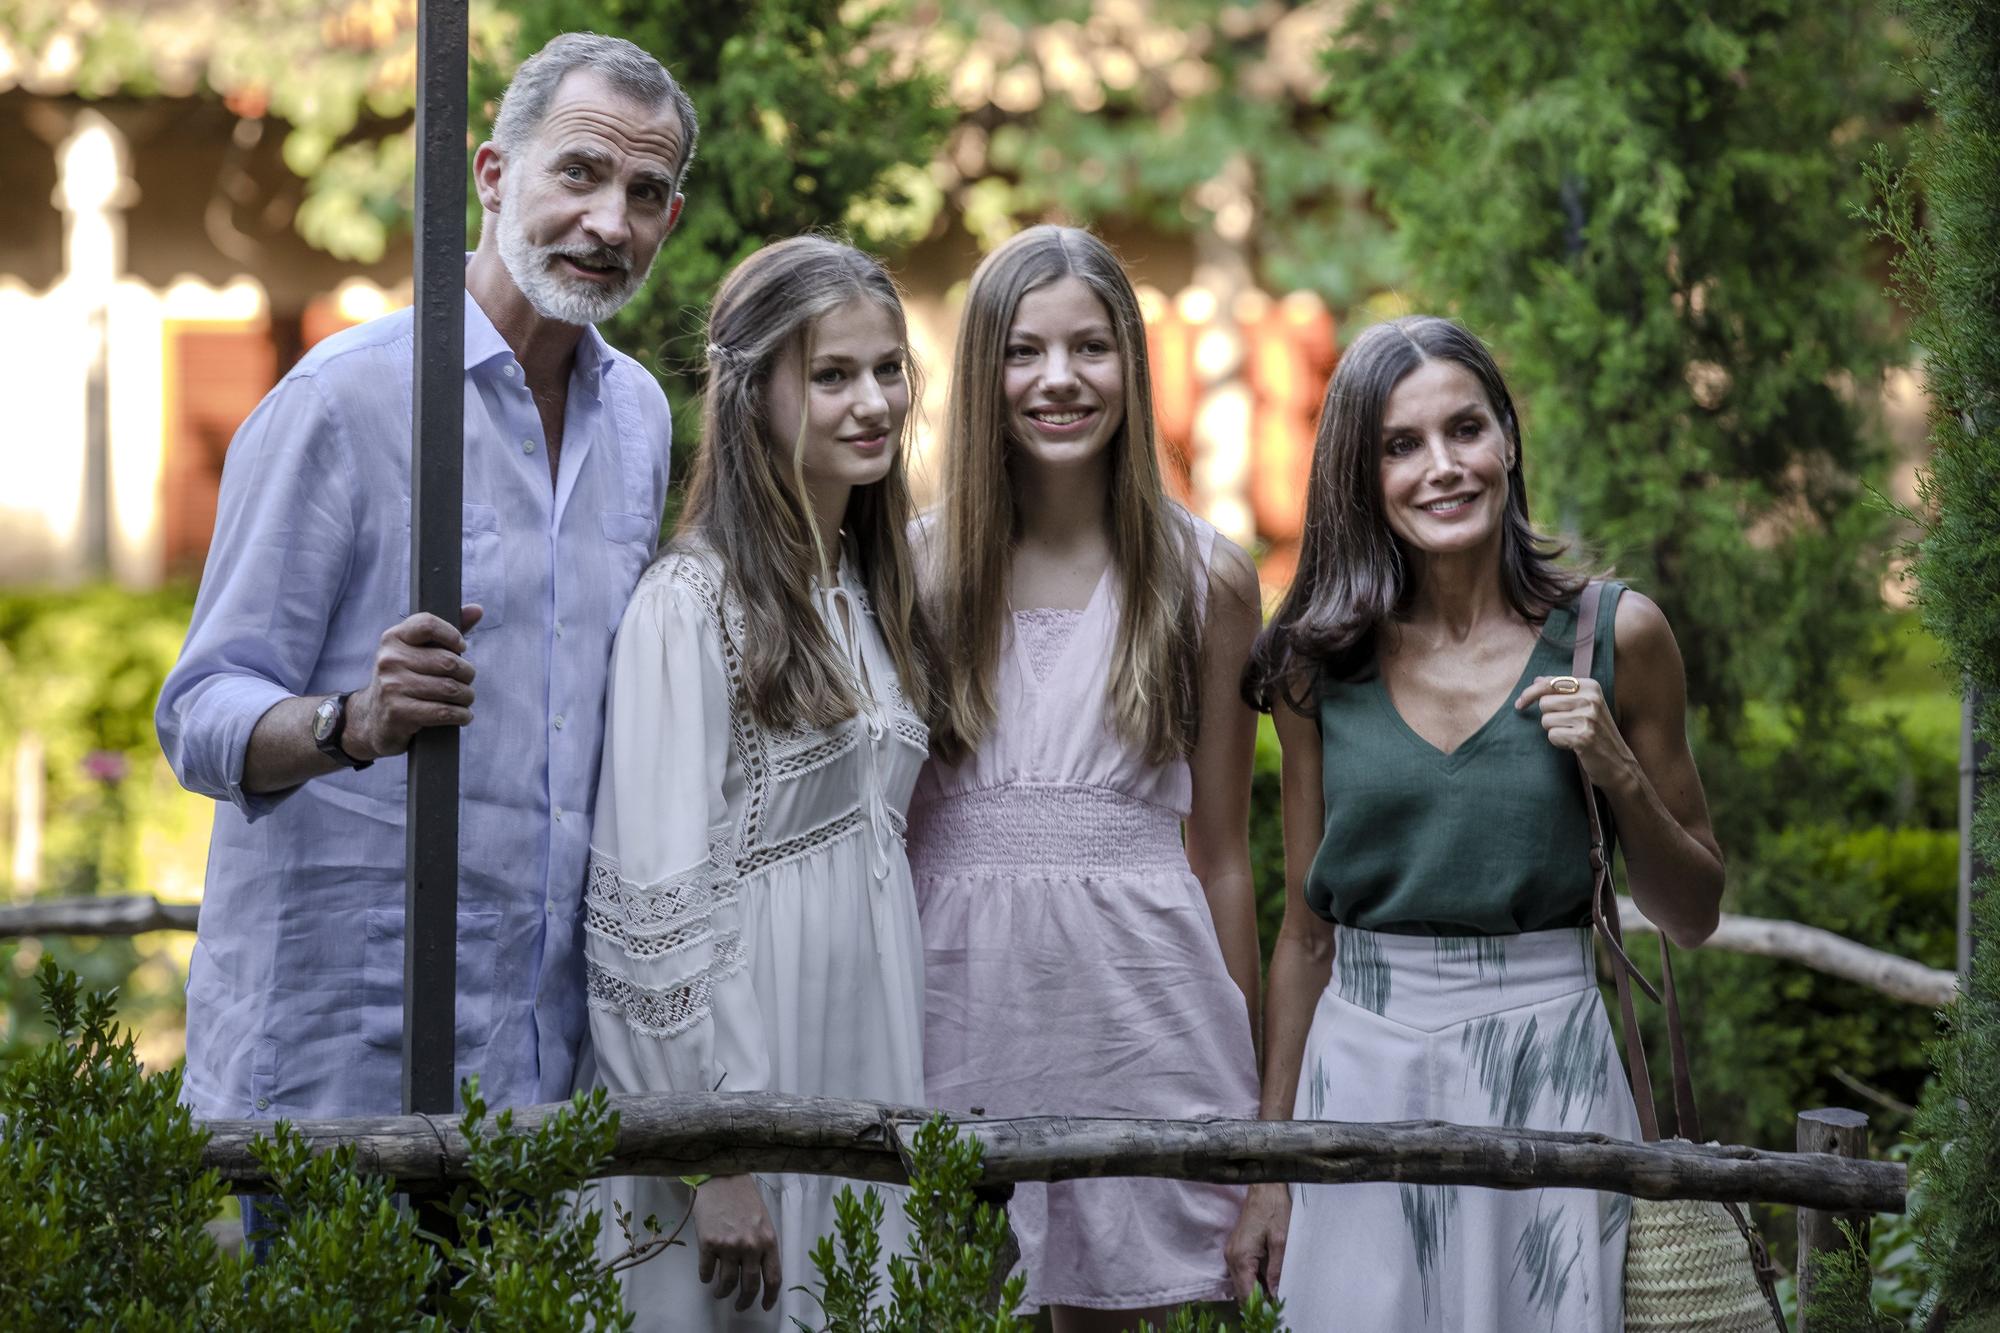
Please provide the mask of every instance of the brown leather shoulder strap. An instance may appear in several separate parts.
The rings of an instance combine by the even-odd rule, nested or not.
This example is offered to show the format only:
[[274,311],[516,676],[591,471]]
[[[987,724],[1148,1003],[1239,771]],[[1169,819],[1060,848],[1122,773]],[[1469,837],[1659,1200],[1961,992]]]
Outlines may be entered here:
[[[1610,857],[1593,786],[1579,758],[1577,764],[1589,827],[1589,858],[1593,876],[1592,915],[1594,929],[1610,953],[1630,1082],[1644,1141],[1655,1142],[1660,1136],[1647,1059],[1638,1028],[1632,992],[1634,981],[1657,1002],[1659,997],[1633,965],[1623,947]],[[1602,593],[1602,581],[1591,580],[1582,591],[1576,609],[1571,672],[1579,681],[1589,678],[1593,664],[1596,616]]]
[[[1590,858],[1593,871],[1593,923],[1612,956],[1629,1071],[1642,1130],[1647,1142],[1661,1137],[1647,1064],[1630,990],[1633,983],[1665,1010],[1677,1134],[1691,1142],[1703,1141],[1669,947],[1663,932],[1659,939],[1663,988],[1655,990],[1633,964],[1624,949],[1610,851],[1604,831],[1596,792],[1578,759],[1590,831]],[[1571,673],[1580,680],[1589,678],[1593,665],[1598,615],[1604,584],[1602,580],[1590,580],[1578,600]]]

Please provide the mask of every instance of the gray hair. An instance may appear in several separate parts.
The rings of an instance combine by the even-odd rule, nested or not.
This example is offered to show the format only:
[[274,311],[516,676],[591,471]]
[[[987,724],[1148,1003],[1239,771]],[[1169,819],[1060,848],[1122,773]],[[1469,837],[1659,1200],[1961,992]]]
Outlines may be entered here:
[[543,121],[557,88],[570,72],[586,68],[602,76],[617,91],[651,108],[670,103],[681,129],[681,152],[673,170],[674,188],[678,193],[694,154],[698,128],[696,109],[680,85],[654,56],[628,40],[589,32],[574,32],[557,35],[518,67],[503,96],[493,129],[493,142],[505,153],[512,155],[524,148]]

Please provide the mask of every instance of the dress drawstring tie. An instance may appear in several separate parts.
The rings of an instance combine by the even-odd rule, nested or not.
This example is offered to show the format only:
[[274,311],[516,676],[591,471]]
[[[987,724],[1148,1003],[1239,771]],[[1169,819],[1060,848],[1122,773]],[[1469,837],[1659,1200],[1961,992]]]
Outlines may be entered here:
[[868,823],[870,866],[878,886],[889,878],[893,864],[893,844],[897,836],[885,795],[878,751],[888,730],[863,655],[858,629],[862,608],[850,589],[841,583],[814,589],[821,615],[852,668],[860,693],[860,719],[865,728],[864,811]]

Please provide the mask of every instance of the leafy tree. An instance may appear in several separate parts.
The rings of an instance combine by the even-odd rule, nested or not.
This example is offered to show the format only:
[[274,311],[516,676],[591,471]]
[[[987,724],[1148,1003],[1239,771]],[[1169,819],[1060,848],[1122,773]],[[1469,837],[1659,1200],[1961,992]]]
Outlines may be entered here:
[[[1725,847],[1751,844],[1771,792],[1813,793],[1824,773],[1816,747],[1852,726],[1842,687],[1875,668],[1883,622],[1876,587],[1886,523],[1865,489],[1882,462],[1850,398],[1880,363],[1860,233],[1845,212],[1860,180],[1837,143],[1883,54],[1879,25],[1861,0],[1684,0],[1610,7],[1590,0],[1462,0],[1409,7],[1372,0],[1356,7],[1330,58],[1335,104],[1375,132],[1362,172],[1407,249],[1414,287],[1430,304],[1457,312],[1505,358],[1524,410],[1530,480],[1543,518],[1580,535],[1668,610],[1684,653],[1705,774]],[[1773,707],[1795,740],[1775,769],[1749,777],[1733,768],[1732,744],[1751,699]]]
[[[896,220],[915,189],[909,168],[927,159],[949,122],[933,76],[904,67],[881,38],[893,7],[812,0],[523,0],[508,7],[516,22],[512,48],[518,61],[563,30],[588,29],[626,37],[663,59],[696,104],[702,129],[682,220],[661,255],[654,279],[610,325],[607,336],[664,376],[677,408],[690,405],[701,351],[702,316],[712,292],[730,267],[766,242],[813,230],[849,230],[863,245],[888,246],[902,237]],[[505,72],[485,68],[475,80],[477,94],[491,105],[505,83]]]
[[[665,60],[697,105],[703,128],[685,212],[652,284],[611,326],[610,337],[666,377],[677,406],[692,401],[702,312],[726,269],[765,242],[812,230],[847,230],[862,244],[885,248],[915,237],[935,213],[916,206],[934,193],[922,170],[950,123],[936,80],[889,40],[890,24],[905,15],[904,0],[849,4],[834,0],[520,0],[471,0],[474,135],[486,128],[511,69],[558,32],[587,29],[626,37]],[[304,239],[339,257],[373,262],[402,236],[413,203],[415,74],[415,7],[390,0],[265,0],[222,7],[195,0],[85,12],[61,0],[0,0],[0,48],[29,58],[65,42],[77,52],[75,87],[86,96],[205,92],[223,96],[246,117],[273,115],[286,125],[285,161],[309,183],[296,223]]]
[[1314,56],[1337,22],[1340,6],[1323,0],[1138,0],[1114,7],[1071,0],[938,0],[936,26],[912,35],[926,63],[951,71],[950,90],[961,116],[932,173],[961,224],[988,248],[1018,226],[1053,215],[1116,232],[1132,226],[1158,234],[1195,237],[1198,253],[1233,252],[1276,291],[1309,288],[1344,306],[1392,277],[1383,228],[1366,206],[1364,184],[1353,167],[1365,127],[1333,116],[1326,105],[1326,76]]
[[[87,98],[211,95],[221,97],[247,122],[274,118],[285,134],[284,161],[308,186],[293,225],[307,242],[341,259],[370,262],[380,259],[408,222],[416,152],[411,120],[416,102],[416,6],[395,0],[254,0],[220,5],[207,0],[168,0],[146,5],[79,6],[66,0],[0,0],[0,50],[30,68],[55,51],[70,53],[50,63],[64,71],[53,81]],[[512,24],[499,0],[469,0],[469,33],[473,61],[490,61],[506,44]]]
[[[1932,402],[1932,460],[1924,492],[1930,518],[1916,554],[1923,616],[1977,700],[1976,727],[1987,740],[2000,740],[2000,11],[1977,0],[1908,0],[1902,10],[1920,45],[1917,69],[1936,122],[1903,174],[1880,157],[1874,174],[1886,197],[1874,223],[1902,246],[1896,276],[1900,297],[1914,316]],[[1927,1177],[1926,1201],[1919,1217],[1941,1295],[1935,1326],[2000,1328],[2000,1030],[2000,881],[1989,871],[1976,886],[1975,952],[1934,1053],[1938,1076],[1917,1122],[1922,1145],[1916,1165]],[[1973,837],[1988,867],[2000,862],[2000,787],[1989,778],[1974,818]]]

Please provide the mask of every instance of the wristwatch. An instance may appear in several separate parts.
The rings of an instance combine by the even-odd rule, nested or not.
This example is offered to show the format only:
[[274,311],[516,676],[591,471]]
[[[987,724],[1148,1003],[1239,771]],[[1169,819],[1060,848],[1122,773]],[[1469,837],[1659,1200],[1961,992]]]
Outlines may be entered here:
[[342,743],[347,719],[346,705],[351,693],[342,693],[323,699],[314,711],[312,732],[316,747],[325,755],[354,770],[366,769],[373,762],[356,759],[345,750]]

